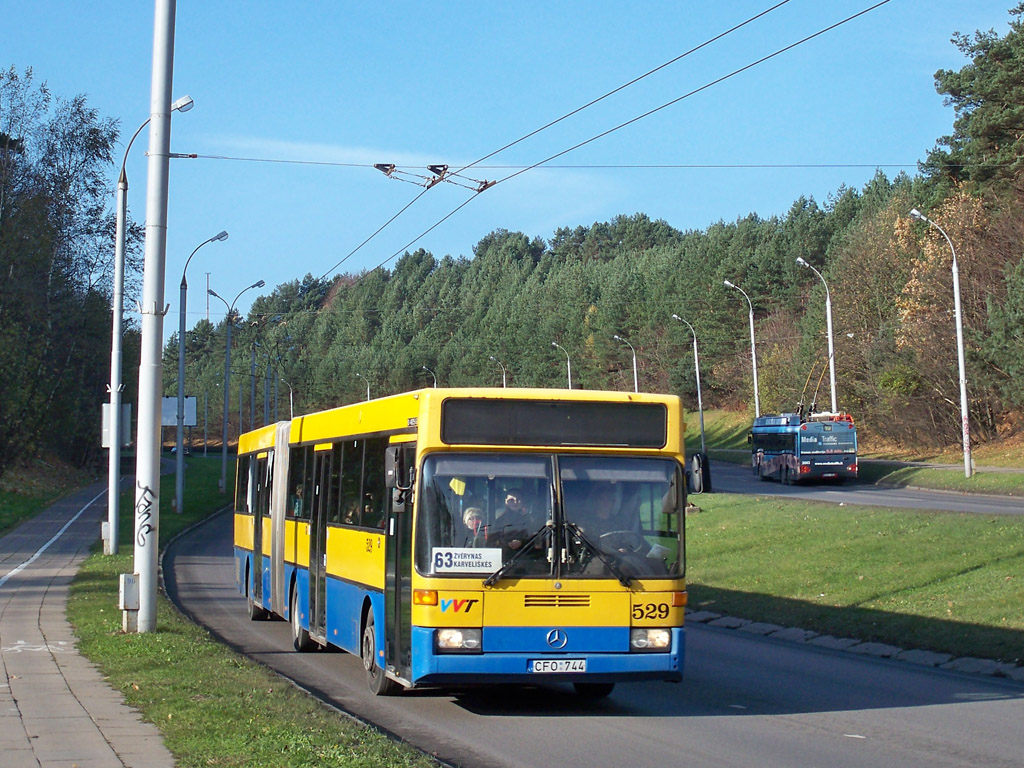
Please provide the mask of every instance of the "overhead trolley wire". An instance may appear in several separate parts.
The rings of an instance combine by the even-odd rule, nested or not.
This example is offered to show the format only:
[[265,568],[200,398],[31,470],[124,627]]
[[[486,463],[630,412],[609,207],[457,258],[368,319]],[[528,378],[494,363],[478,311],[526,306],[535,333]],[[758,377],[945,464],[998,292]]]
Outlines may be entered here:
[[484,161],[516,145],[573,116],[671,65],[712,44],[747,25],[763,17],[791,1],[783,0],[776,4],[707,40],[683,53],[593,100],[507,144],[502,147],[459,169],[460,172],[477,166]]
[[572,146],[534,164],[521,169],[495,182],[503,183],[517,176],[527,172],[611,134],[691,97],[774,58],[839,27],[890,2],[892,0],[881,0],[881,1],[861,11],[735,70],[689,92]]
[[[650,116],[736,76],[852,21],[888,3],[892,0],[881,0],[858,12],[739,68],[665,103],[533,164],[522,168],[507,176],[494,182],[492,186],[503,183],[600,139]],[[365,274],[368,274],[382,267],[397,257],[416,242],[463,208],[478,196],[474,195],[468,198],[454,209],[429,227],[404,246]],[[496,153],[492,153],[481,159],[492,157]],[[359,282],[362,278],[357,278],[353,285]]]
[[[776,4],[662,64],[593,100],[511,142],[452,173],[446,166],[430,167],[435,177],[428,180],[423,191],[389,219],[368,237],[323,274],[322,279],[339,267],[418,201],[426,192],[449,175],[457,175],[493,156],[569,118],[657,72],[708,46],[790,2],[792,0],[782,0]],[[468,200],[415,238],[409,245],[420,239],[464,207]],[[374,167],[391,177],[396,168],[393,164],[375,164]],[[496,182],[480,181],[474,191],[479,193],[493,186]],[[381,266],[396,257],[392,256],[380,265]]]

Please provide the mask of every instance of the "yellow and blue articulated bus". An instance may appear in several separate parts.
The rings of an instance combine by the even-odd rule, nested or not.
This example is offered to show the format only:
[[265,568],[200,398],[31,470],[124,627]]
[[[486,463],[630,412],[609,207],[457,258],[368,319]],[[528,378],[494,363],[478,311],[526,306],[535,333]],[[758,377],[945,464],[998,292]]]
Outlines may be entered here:
[[681,680],[684,660],[685,468],[682,407],[677,396],[553,389],[451,389],[431,388],[349,405],[263,427],[240,436],[233,525],[236,580],[254,620],[274,615],[289,621],[297,651],[332,645],[361,655],[371,691],[391,695],[409,687],[512,683],[570,682],[582,696],[607,696],[618,681]]

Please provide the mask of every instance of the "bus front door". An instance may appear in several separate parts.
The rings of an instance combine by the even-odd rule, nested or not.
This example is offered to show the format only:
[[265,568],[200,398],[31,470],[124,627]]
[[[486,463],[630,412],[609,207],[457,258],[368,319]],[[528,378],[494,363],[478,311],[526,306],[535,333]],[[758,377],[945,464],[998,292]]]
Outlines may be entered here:
[[250,490],[250,508],[253,518],[253,539],[252,562],[249,587],[250,605],[250,614],[259,615],[259,610],[263,604],[263,586],[262,582],[263,570],[263,520],[262,507],[265,491],[267,464],[266,458],[261,458],[250,463],[251,473],[249,486]]
[[[389,664],[393,665],[402,677],[411,677],[412,549],[412,527],[413,493],[411,489],[399,492],[395,489],[389,489],[389,506],[386,535],[385,619],[386,655]],[[402,458],[400,464],[403,468],[413,467],[415,462],[415,443],[401,446]],[[409,474],[404,472],[403,485],[408,482]],[[403,499],[403,503],[395,503],[398,496]]]

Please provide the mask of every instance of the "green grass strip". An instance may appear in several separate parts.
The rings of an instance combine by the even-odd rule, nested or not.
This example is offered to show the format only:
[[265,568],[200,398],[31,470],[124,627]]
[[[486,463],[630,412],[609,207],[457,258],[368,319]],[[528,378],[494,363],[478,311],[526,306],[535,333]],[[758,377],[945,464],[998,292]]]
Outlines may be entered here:
[[691,607],[836,635],[950,653],[1020,662],[1024,656],[1024,517],[1005,517],[850,506],[726,494],[693,497],[703,511],[687,519],[687,559]]
[[[157,631],[143,634],[121,633],[121,613],[117,608],[118,574],[133,571],[131,514],[124,513],[121,528],[122,553],[115,556],[92,555],[81,568],[72,586],[67,611],[84,655],[97,664],[112,686],[123,694],[127,702],[160,728],[166,744],[181,766],[335,766],[369,768],[397,766],[437,766],[434,762],[411,748],[335,712],[264,667],[228,649],[183,616],[162,595],[157,602]],[[224,498],[216,491],[220,473],[220,460],[192,457],[188,460],[187,499],[183,515],[168,511],[174,494],[174,475],[164,476],[161,488],[161,542],[168,542],[176,533],[224,505]],[[131,510],[133,501],[126,494],[122,499],[122,510]]]

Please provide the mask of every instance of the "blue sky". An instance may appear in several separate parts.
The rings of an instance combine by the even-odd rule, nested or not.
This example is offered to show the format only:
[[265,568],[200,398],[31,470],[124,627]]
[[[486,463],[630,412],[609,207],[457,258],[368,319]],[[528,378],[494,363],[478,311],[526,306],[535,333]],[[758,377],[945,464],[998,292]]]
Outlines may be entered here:
[[[959,69],[967,62],[949,41],[952,33],[994,28],[1005,35],[1012,0],[894,0],[854,21],[588,145],[478,194],[454,184],[439,183],[341,266],[336,265],[424,189],[383,176],[372,163],[393,163],[426,177],[429,163],[463,167],[772,6],[772,1],[600,2],[240,2],[183,0],[177,4],[174,95],[191,94],[196,108],[173,117],[172,152],[200,154],[200,158],[171,160],[164,336],[178,329],[177,287],[185,260],[197,245],[225,228],[231,237],[204,247],[190,264],[188,327],[206,315],[205,282],[228,299],[259,278],[270,288],[292,279],[373,268],[408,248],[466,257],[485,234],[501,228],[549,239],[558,226],[574,227],[641,212],[685,231],[748,215],[783,215],[801,194],[823,202],[842,185],[861,187],[879,166],[890,176],[914,166],[952,125],[954,114],[934,91],[933,74],[939,68]],[[7,8],[1,66],[31,67],[57,96],[87,94],[91,105],[122,122],[122,145],[149,115],[154,5],[150,2],[40,0]],[[734,71],[872,5],[871,0],[792,0],[771,14],[466,172],[473,180],[501,179]],[[128,162],[131,212],[139,220],[145,213],[147,135],[137,140]],[[421,238],[423,233],[472,196],[469,204]],[[859,167],[765,168],[757,165],[826,165]],[[225,308],[214,300],[209,317],[219,322]]]

